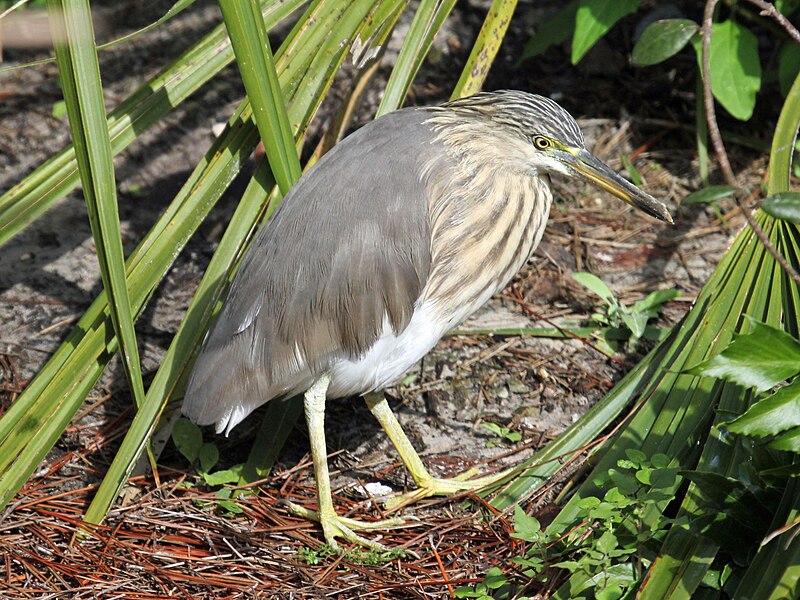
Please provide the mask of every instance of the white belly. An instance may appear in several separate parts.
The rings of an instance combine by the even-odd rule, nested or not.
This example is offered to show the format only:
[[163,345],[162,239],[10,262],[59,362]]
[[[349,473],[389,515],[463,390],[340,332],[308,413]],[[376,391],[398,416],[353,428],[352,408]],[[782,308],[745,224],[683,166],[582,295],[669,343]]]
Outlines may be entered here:
[[407,327],[399,335],[395,335],[387,318],[384,319],[383,332],[375,344],[358,360],[340,359],[331,365],[331,382],[327,394],[329,398],[338,398],[383,388],[396,382],[431,349],[451,326],[449,322],[443,323],[434,319],[431,303],[424,303],[416,309]]
[[494,295],[497,289],[487,289],[484,294],[445,316],[438,309],[435,302],[430,300],[423,303],[416,308],[408,326],[398,336],[394,333],[387,318],[384,319],[383,331],[379,339],[361,358],[356,360],[340,359],[331,365],[331,382],[327,394],[329,398],[336,398],[359,394],[383,388],[395,383],[431,350],[446,332],[463,322]]

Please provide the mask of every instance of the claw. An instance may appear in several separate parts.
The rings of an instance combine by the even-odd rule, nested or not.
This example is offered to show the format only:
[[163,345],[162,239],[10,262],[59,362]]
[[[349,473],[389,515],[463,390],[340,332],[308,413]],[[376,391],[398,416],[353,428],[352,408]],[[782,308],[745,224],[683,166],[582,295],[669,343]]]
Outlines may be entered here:
[[515,470],[511,469],[499,473],[474,479],[470,479],[477,471],[473,468],[452,479],[434,478],[430,474],[391,410],[382,393],[374,392],[364,397],[369,409],[381,425],[393,443],[405,465],[417,485],[417,489],[388,500],[384,505],[390,511],[402,505],[432,496],[453,494],[469,490],[475,490],[494,484]]
[[473,479],[468,479],[477,471],[473,468],[453,478],[427,478],[418,482],[418,488],[400,495],[390,498],[384,503],[384,507],[390,511],[406,504],[412,503],[431,496],[445,496],[466,491],[472,491],[487,487],[499,481],[514,471],[514,468],[490,475]]
[[389,519],[371,522],[365,522],[340,516],[335,513],[329,514],[308,509],[293,503],[289,502],[288,509],[293,515],[320,523],[324,533],[325,540],[334,552],[341,555],[342,549],[334,538],[340,538],[359,545],[381,552],[385,552],[389,550],[386,546],[358,535],[355,531],[377,529],[384,529],[405,524],[404,519],[396,517]]

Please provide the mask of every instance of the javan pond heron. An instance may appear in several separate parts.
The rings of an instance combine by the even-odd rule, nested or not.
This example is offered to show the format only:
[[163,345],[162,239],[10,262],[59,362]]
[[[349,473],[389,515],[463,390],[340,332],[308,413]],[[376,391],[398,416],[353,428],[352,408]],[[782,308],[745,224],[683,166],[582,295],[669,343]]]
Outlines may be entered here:
[[291,505],[292,512],[320,522],[328,545],[338,550],[335,537],[378,548],[355,531],[398,524],[398,518],[369,524],[336,515],[332,501],[324,429],[325,399],[363,395],[370,410],[394,444],[418,489],[390,501],[389,508],[409,500],[487,486],[504,474],[472,479],[439,479],[428,472],[380,391],[397,381],[435,345],[446,332],[463,321],[506,285],[525,263],[542,237],[551,206],[550,174],[587,180],[659,220],[673,222],[665,206],[617,174],[586,149],[582,132],[573,118],[551,99],[518,91],[481,93],[436,107],[405,108],[375,120],[340,142],[295,184],[271,219],[256,236],[232,284],[226,301],[204,342],[185,394],[183,411],[191,420],[227,433],[257,407],[269,401],[303,394],[318,494],[318,512]]

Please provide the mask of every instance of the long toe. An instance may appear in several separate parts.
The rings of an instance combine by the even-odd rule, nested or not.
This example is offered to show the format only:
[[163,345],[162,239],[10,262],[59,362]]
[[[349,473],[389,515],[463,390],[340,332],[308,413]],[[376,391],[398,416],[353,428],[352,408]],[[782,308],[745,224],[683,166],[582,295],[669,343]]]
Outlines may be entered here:
[[381,552],[388,551],[387,547],[382,544],[365,538],[354,532],[358,531],[380,529],[385,529],[399,526],[405,523],[404,519],[398,518],[367,522],[340,516],[335,513],[325,513],[321,515],[318,511],[309,510],[293,503],[289,503],[289,511],[296,516],[304,518],[320,523],[322,527],[326,542],[335,552],[341,554],[342,550],[335,538],[343,539],[351,543],[360,545]]
[[487,487],[496,483],[516,470],[510,469],[490,475],[472,479],[467,479],[474,473],[473,469],[453,478],[430,478],[418,483],[418,487],[406,493],[388,499],[384,505],[387,510],[392,510],[418,501],[428,497],[437,496],[446,496],[468,491],[473,491]]

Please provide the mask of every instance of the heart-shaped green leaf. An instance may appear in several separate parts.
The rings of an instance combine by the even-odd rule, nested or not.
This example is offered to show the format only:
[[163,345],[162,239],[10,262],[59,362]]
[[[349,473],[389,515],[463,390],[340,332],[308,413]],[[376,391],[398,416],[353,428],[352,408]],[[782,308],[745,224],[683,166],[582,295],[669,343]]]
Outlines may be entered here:
[[754,404],[744,414],[724,425],[731,431],[742,434],[762,437],[777,434],[791,428],[800,427],[800,378],[790,384],[781,388],[773,394]]
[[800,343],[788,334],[751,318],[753,328],[750,333],[739,336],[719,354],[686,371],[691,374],[717,377],[732,381],[746,387],[752,387],[764,392],[800,372]]
[[772,216],[777,218],[797,224],[800,224],[800,193],[796,192],[786,192],[774,195],[767,198],[762,202],[762,206],[763,210]]
[[631,57],[631,61],[634,65],[647,66],[663,62],[681,51],[698,31],[699,27],[695,22],[688,19],[664,19],[650,24],[644,31],[634,47]]

